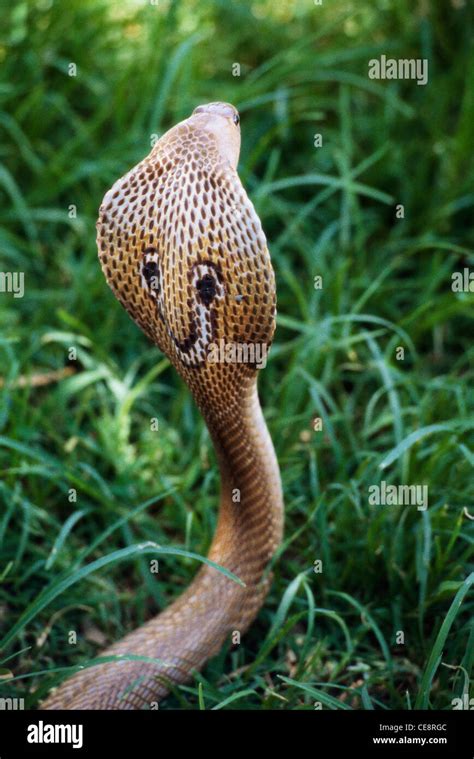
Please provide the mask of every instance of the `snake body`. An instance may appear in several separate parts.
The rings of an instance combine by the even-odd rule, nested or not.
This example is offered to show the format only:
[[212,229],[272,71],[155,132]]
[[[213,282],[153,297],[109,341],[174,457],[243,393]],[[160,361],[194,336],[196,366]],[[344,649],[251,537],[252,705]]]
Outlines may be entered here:
[[[108,190],[100,207],[97,236],[100,261],[111,290],[140,327],[167,357],[187,384],[210,432],[222,476],[219,518],[208,558],[236,574],[246,585],[242,587],[211,566],[204,564],[187,590],[163,612],[104,651],[101,656],[135,655],[157,659],[160,663],[135,660],[112,661],[80,671],[56,688],[42,705],[43,709],[152,709],[169,691],[170,684],[184,684],[214,656],[233,633],[244,633],[257,614],[270,584],[266,568],[282,538],[283,508],[279,470],[273,446],[262,415],[256,389],[258,368],[250,347],[271,345],[275,320],[275,281],[266,242],[259,218],[241,183],[236,170],[240,148],[239,116],[233,105],[215,102],[198,107],[189,118],[169,130],[154,146],[149,155]],[[228,359],[210,360],[210,349],[217,345],[247,346],[249,361]]]

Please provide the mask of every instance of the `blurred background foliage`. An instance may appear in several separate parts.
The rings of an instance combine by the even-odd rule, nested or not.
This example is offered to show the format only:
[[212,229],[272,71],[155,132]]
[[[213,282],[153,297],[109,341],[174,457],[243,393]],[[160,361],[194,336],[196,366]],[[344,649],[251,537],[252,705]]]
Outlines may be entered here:
[[[266,229],[277,277],[279,324],[271,359],[260,379],[260,392],[283,474],[287,515],[285,543],[275,563],[275,580],[268,602],[240,647],[213,660],[200,677],[205,707],[254,708],[312,709],[316,699],[326,708],[451,708],[452,697],[468,692],[474,647],[471,586],[474,487],[472,293],[452,293],[451,274],[474,265],[472,211],[474,205],[472,131],[474,103],[473,13],[467,1],[398,0],[235,2],[227,0],[134,2],[36,0],[3,7],[0,36],[0,269],[25,272],[25,298],[0,294],[0,556],[0,625],[5,636],[3,694],[22,695],[32,707],[65,672],[45,676],[41,670],[79,665],[166,604],[192,579],[196,562],[169,556],[156,579],[138,552],[133,562],[115,562],[81,580],[77,572],[89,546],[92,560],[145,539],[206,553],[214,529],[218,479],[210,441],[185,387],[121,309],[106,286],[96,258],[95,222],[101,198],[114,181],[149,152],[151,141],[204,102],[226,99],[241,110],[243,144],[239,171]],[[428,484],[430,508],[368,506],[368,487],[381,481]],[[368,61],[383,54],[394,58],[429,58],[429,83],[369,80]],[[198,708],[197,681],[168,698],[165,707]],[[78,630],[77,646],[68,645],[68,630]],[[150,431],[150,417],[160,418],[159,434]],[[324,561],[322,574],[312,572],[316,559]],[[314,431],[314,418],[323,419],[323,432]],[[396,204],[404,205],[404,219],[396,218]],[[314,289],[314,276],[322,276],[323,289]],[[396,360],[397,346],[405,349],[404,361]],[[406,643],[395,643],[401,629]]]

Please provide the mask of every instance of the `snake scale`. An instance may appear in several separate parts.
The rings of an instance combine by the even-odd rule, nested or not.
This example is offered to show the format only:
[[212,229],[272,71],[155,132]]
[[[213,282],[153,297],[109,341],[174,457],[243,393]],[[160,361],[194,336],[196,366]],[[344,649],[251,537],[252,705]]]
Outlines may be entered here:
[[246,584],[243,588],[210,565],[203,565],[187,590],[161,613],[102,652],[101,656],[137,655],[161,660],[159,664],[134,660],[112,661],[81,670],[54,689],[40,708],[45,709],[148,709],[168,694],[170,684],[184,684],[216,654],[233,632],[244,633],[256,616],[271,582],[265,570],[282,538],[283,506],[279,469],[257,396],[258,365],[249,361],[209,361],[209,346],[222,344],[271,346],[275,324],[276,295],[274,275],[261,223],[238,177],[237,166],[240,150],[240,119],[235,107],[225,103],[211,103],[197,107],[191,116],[168,131],[158,140],[147,157],[114,184],[103,199],[97,224],[97,242],[102,269],[114,294],[143,331],[169,359],[188,386],[210,432],[221,474],[221,499],[217,526],[208,558],[231,571]]

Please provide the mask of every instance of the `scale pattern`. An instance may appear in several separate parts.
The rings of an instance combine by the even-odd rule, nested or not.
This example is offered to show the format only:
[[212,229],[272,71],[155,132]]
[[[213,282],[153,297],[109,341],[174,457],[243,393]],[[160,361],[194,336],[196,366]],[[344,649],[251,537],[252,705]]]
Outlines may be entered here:
[[97,229],[99,255],[104,274],[114,294],[148,337],[165,353],[189,387],[210,431],[221,473],[221,501],[217,528],[208,557],[236,574],[245,582],[245,589],[228,579],[215,569],[204,564],[187,590],[166,610],[104,651],[103,656],[137,655],[160,660],[156,662],[128,660],[110,662],[80,671],[56,689],[41,707],[45,709],[149,709],[169,692],[169,685],[185,683],[220,649],[233,631],[244,632],[256,616],[271,581],[266,569],[282,537],[283,509],[279,471],[272,444],[260,408],[256,387],[258,371],[255,363],[209,362],[209,346],[229,343],[271,345],[275,320],[275,281],[262,225],[235,171],[213,135],[205,127],[205,113],[176,125],[157,142],[149,156],[114,184],[101,205]]

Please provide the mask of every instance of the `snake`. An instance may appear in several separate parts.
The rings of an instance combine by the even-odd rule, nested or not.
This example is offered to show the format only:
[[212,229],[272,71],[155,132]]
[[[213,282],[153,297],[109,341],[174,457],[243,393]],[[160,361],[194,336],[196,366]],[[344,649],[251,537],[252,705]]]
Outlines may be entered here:
[[[282,540],[284,515],[281,479],[274,447],[264,419],[257,390],[258,375],[274,337],[276,314],[275,277],[261,221],[241,182],[237,170],[241,146],[240,119],[237,109],[228,103],[216,102],[198,106],[189,116],[157,139],[148,156],[120,178],[104,196],[96,225],[99,260],[110,289],[138,326],[169,360],[188,387],[209,431],[220,473],[220,501],[216,527],[208,555],[209,563],[203,563],[188,588],[169,607],[101,652],[107,661],[83,668],[51,690],[40,709],[153,710],[175,688],[189,682],[227,643],[241,640],[261,608],[272,581],[271,562]],[[224,568],[241,580],[237,582],[219,569]]]

